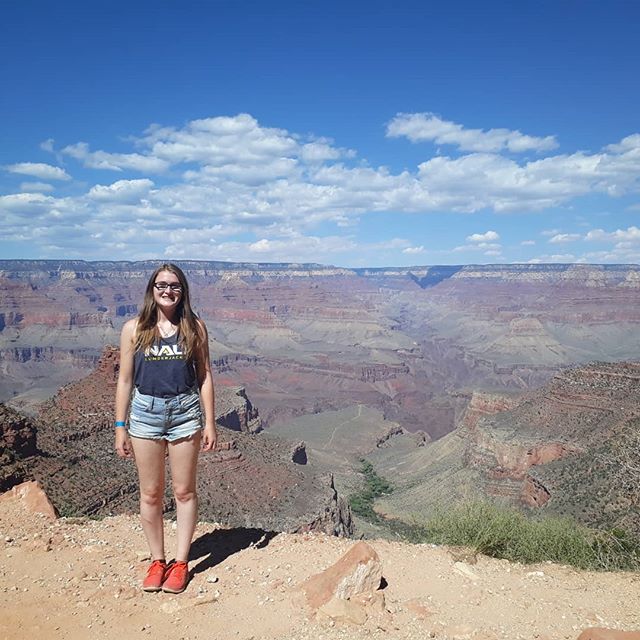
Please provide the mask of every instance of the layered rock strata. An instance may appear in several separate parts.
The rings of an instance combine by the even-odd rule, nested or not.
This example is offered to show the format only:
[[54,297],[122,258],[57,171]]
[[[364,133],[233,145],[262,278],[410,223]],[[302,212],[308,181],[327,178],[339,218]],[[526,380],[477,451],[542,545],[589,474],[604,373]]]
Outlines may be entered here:
[[640,363],[595,363],[562,371],[541,389],[520,394],[473,393],[455,431],[420,448],[403,434],[396,436],[368,456],[379,474],[394,481],[394,492],[376,501],[376,509],[386,516],[401,519],[418,515],[428,517],[438,508],[466,500],[490,498],[529,509],[543,508],[550,514],[570,516],[590,526],[609,528],[617,526],[640,534],[639,502],[640,476],[634,472],[640,422]]
[[[330,477],[320,477],[292,461],[290,445],[283,440],[262,434],[256,435],[260,417],[242,389],[217,386],[216,391],[218,401],[219,447],[214,453],[201,455],[199,462],[198,485],[201,518],[226,524],[275,531],[317,530],[336,535],[350,535],[352,527],[348,505],[337,493]],[[137,476],[133,462],[116,458],[113,445],[113,401],[119,366],[119,354],[116,348],[106,348],[94,372],[79,382],[67,385],[42,407],[37,421],[38,453],[29,457],[29,477],[38,479],[58,511],[62,515],[104,515],[137,511]],[[165,511],[170,514],[175,507],[168,489],[165,499]]]
[[[428,266],[354,270],[318,265],[282,264],[276,265],[186,261],[181,263],[192,284],[194,305],[208,324],[215,364],[229,385],[242,386],[260,407],[264,424],[268,426],[297,415],[347,407],[363,401],[411,431],[421,430],[436,439],[453,430],[459,408],[452,394],[469,389],[524,390],[540,386],[564,365],[597,359],[616,360],[640,356],[640,345],[631,339],[640,323],[640,269],[635,265],[511,265]],[[0,261],[0,399],[11,400],[12,406],[27,409],[68,382],[90,373],[105,345],[115,343],[122,323],[136,314],[146,280],[158,262],[16,261]]]

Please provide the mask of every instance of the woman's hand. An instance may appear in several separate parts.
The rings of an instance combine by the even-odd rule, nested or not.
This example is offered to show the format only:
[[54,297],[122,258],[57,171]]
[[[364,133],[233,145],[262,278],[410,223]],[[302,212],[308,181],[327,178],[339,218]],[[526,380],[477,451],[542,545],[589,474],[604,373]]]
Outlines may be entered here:
[[202,440],[202,451],[214,451],[216,447],[217,441],[217,428],[213,425],[209,425],[204,427]]
[[115,433],[115,448],[118,456],[124,459],[134,459],[133,450],[130,439],[125,428],[116,428]]

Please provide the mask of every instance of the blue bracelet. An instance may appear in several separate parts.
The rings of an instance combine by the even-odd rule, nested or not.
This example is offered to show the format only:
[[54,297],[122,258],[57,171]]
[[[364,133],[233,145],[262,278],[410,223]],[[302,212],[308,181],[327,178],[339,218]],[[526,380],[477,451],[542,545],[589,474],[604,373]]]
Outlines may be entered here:
[[126,428],[126,422],[124,421],[115,421],[115,427],[118,428]]

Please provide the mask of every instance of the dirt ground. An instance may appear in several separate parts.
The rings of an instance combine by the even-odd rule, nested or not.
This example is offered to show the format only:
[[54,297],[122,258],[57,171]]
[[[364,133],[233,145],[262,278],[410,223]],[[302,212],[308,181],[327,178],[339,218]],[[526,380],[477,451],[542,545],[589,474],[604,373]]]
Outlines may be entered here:
[[[230,530],[211,524],[198,524],[190,566],[194,575],[184,594],[143,593],[138,586],[148,563],[145,540],[136,516],[122,516],[97,520],[50,519],[27,513],[18,499],[0,502],[0,591],[3,601],[0,610],[0,638],[8,640],[35,638],[76,640],[153,638],[160,640],[249,639],[318,640],[376,638],[407,639],[436,638],[462,640],[576,638],[584,627],[601,626],[629,630],[640,630],[640,575],[631,573],[589,573],[551,564],[523,566],[484,557],[475,558],[461,550],[385,541],[369,541],[382,560],[384,580],[384,605],[372,611],[361,625],[316,618],[300,604],[298,584],[331,565],[353,545],[355,541],[311,534],[279,534],[271,537],[254,530]],[[176,536],[172,522],[165,523],[169,553]]]

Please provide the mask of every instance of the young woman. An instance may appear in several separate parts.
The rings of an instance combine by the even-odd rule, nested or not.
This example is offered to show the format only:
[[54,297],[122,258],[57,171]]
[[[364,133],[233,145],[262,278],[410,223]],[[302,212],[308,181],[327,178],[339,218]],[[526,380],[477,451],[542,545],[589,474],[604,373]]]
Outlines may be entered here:
[[[135,458],[140,484],[140,513],[152,560],[143,583],[143,590],[179,593],[185,589],[189,579],[187,560],[197,519],[196,471],[199,450],[210,451],[215,448],[217,438],[214,408],[214,390],[209,359],[207,330],[203,322],[196,316],[191,307],[187,280],[181,269],[174,264],[163,264],[153,273],[147,285],[142,310],[138,316],[124,324],[121,336],[120,367],[116,393],[115,446],[119,457]],[[174,562],[167,565],[164,546],[163,499],[165,487],[165,459],[168,455],[177,516],[177,548]]]

